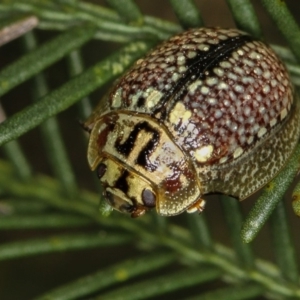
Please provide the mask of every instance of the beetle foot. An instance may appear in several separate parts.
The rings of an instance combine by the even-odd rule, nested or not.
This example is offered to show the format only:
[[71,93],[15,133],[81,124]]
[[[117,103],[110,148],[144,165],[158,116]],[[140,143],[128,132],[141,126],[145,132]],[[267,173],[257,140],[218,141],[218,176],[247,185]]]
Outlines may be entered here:
[[136,218],[141,216],[145,214],[149,209],[144,206],[139,206],[141,205],[137,206],[131,213],[131,217],[134,218]]
[[204,210],[206,202],[204,199],[200,199],[198,200],[193,204],[189,207],[188,207],[187,211],[188,213],[192,213],[196,212],[200,213]]

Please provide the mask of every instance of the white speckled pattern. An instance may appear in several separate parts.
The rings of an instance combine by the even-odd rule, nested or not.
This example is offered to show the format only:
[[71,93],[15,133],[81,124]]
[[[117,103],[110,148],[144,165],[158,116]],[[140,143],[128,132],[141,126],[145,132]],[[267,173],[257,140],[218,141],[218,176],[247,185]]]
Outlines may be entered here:
[[[213,144],[215,149],[209,160],[211,164],[223,162],[226,155],[230,161],[241,153],[240,149],[251,147],[271,128],[286,117],[291,108],[292,98],[292,88],[288,80],[283,80],[288,76],[284,67],[269,47],[258,41],[246,40],[234,50],[234,42],[230,38],[249,37],[245,33],[235,30],[201,28],[188,31],[172,38],[158,47],[145,58],[137,63],[121,80],[115,88],[116,94],[122,89],[122,108],[147,113],[153,113],[155,109],[159,110],[149,98],[148,90],[156,91],[156,95],[163,95],[155,102],[160,106],[159,100],[165,98],[167,113],[172,113],[177,101],[182,101],[187,111],[191,111],[191,117],[188,122],[178,119],[178,123],[168,124],[169,117],[163,120],[170,128],[178,143],[192,154],[199,148]],[[228,49],[226,42],[233,44],[224,57],[219,59],[217,48],[215,56],[207,58],[207,50],[203,47],[216,47],[220,42],[224,44],[223,48]],[[183,134],[189,123],[195,124],[193,131]],[[201,61],[207,61],[205,69],[201,69]],[[180,97],[174,97],[174,90],[181,93]],[[112,104],[117,97],[112,93]],[[188,75],[187,69],[196,69]]]

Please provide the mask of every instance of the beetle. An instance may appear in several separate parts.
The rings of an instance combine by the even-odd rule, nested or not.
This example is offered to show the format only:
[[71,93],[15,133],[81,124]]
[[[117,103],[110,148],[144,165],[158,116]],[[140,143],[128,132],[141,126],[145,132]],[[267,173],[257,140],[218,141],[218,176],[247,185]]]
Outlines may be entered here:
[[287,70],[270,47],[244,32],[234,29],[210,28],[199,28],[189,30],[172,37],[158,46],[143,58],[138,60],[130,70],[116,82],[110,91],[102,100],[84,126],[91,131],[88,149],[88,162],[91,169],[96,170],[103,188],[104,197],[114,209],[130,214],[133,218],[139,216],[154,207],[159,215],[171,216],[186,212],[202,211],[205,204],[203,195],[211,193],[222,193],[243,200],[268,183],[283,167],[291,155],[299,138],[300,130],[300,120],[299,105],[294,96],[294,92]]

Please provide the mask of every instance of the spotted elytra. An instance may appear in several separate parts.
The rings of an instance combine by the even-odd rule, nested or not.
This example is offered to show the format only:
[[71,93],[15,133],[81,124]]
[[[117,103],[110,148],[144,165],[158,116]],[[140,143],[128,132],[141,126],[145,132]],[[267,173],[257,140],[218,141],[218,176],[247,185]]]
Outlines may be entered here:
[[203,210],[205,202],[202,198],[205,194],[218,192],[243,200],[262,187],[272,179],[285,164],[292,153],[299,138],[300,124],[300,115],[298,101],[293,101],[293,89],[286,69],[269,46],[236,29],[202,28],[187,31],[175,36],[158,46],[145,57],[139,60],[135,64],[114,86],[85,124],[91,132],[88,151],[88,161],[92,170],[96,170],[103,187],[104,197],[113,208],[122,212],[130,213],[133,218],[139,216],[154,207],[160,215],[167,216],[177,215],[185,211],[191,212]]

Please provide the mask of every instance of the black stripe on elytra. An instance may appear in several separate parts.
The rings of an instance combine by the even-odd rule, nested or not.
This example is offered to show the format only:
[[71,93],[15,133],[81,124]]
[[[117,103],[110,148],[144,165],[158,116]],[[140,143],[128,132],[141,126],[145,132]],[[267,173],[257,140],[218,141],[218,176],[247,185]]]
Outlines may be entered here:
[[146,169],[150,171],[154,171],[157,166],[153,164],[149,161],[149,157],[151,153],[155,150],[156,145],[158,144],[159,138],[159,133],[153,128],[145,121],[135,125],[135,126],[124,143],[121,144],[119,139],[116,141],[115,146],[118,152],[126,157],[128,157],[134,147],[139,132],[143,130],[152,134],[152,138],[144,147],[139,154],[137,158],[136,163],[142,166]]
[[251,36],[247,35],[240,35],[221,41],[215,45],[209,45],[209,51],[205,51],[197,50],[197,55],[191,59],[187,59],[186,65],[187,69],[184,75],[173,87],[169,92],[164,95],[155,108],[152,114],[154,115],[160,112],[161,116],[160,119],[162,120],[166,117],[167,113],[163,107],[172,99],[172,102],[182,98],[182,94],[186,93],[188,87],[191,82],[197,79],[201,79],[202,80],[211,75],[213,70],[220,62],[225,60],[230,57],[232,53],[243,45],[254,40]]

